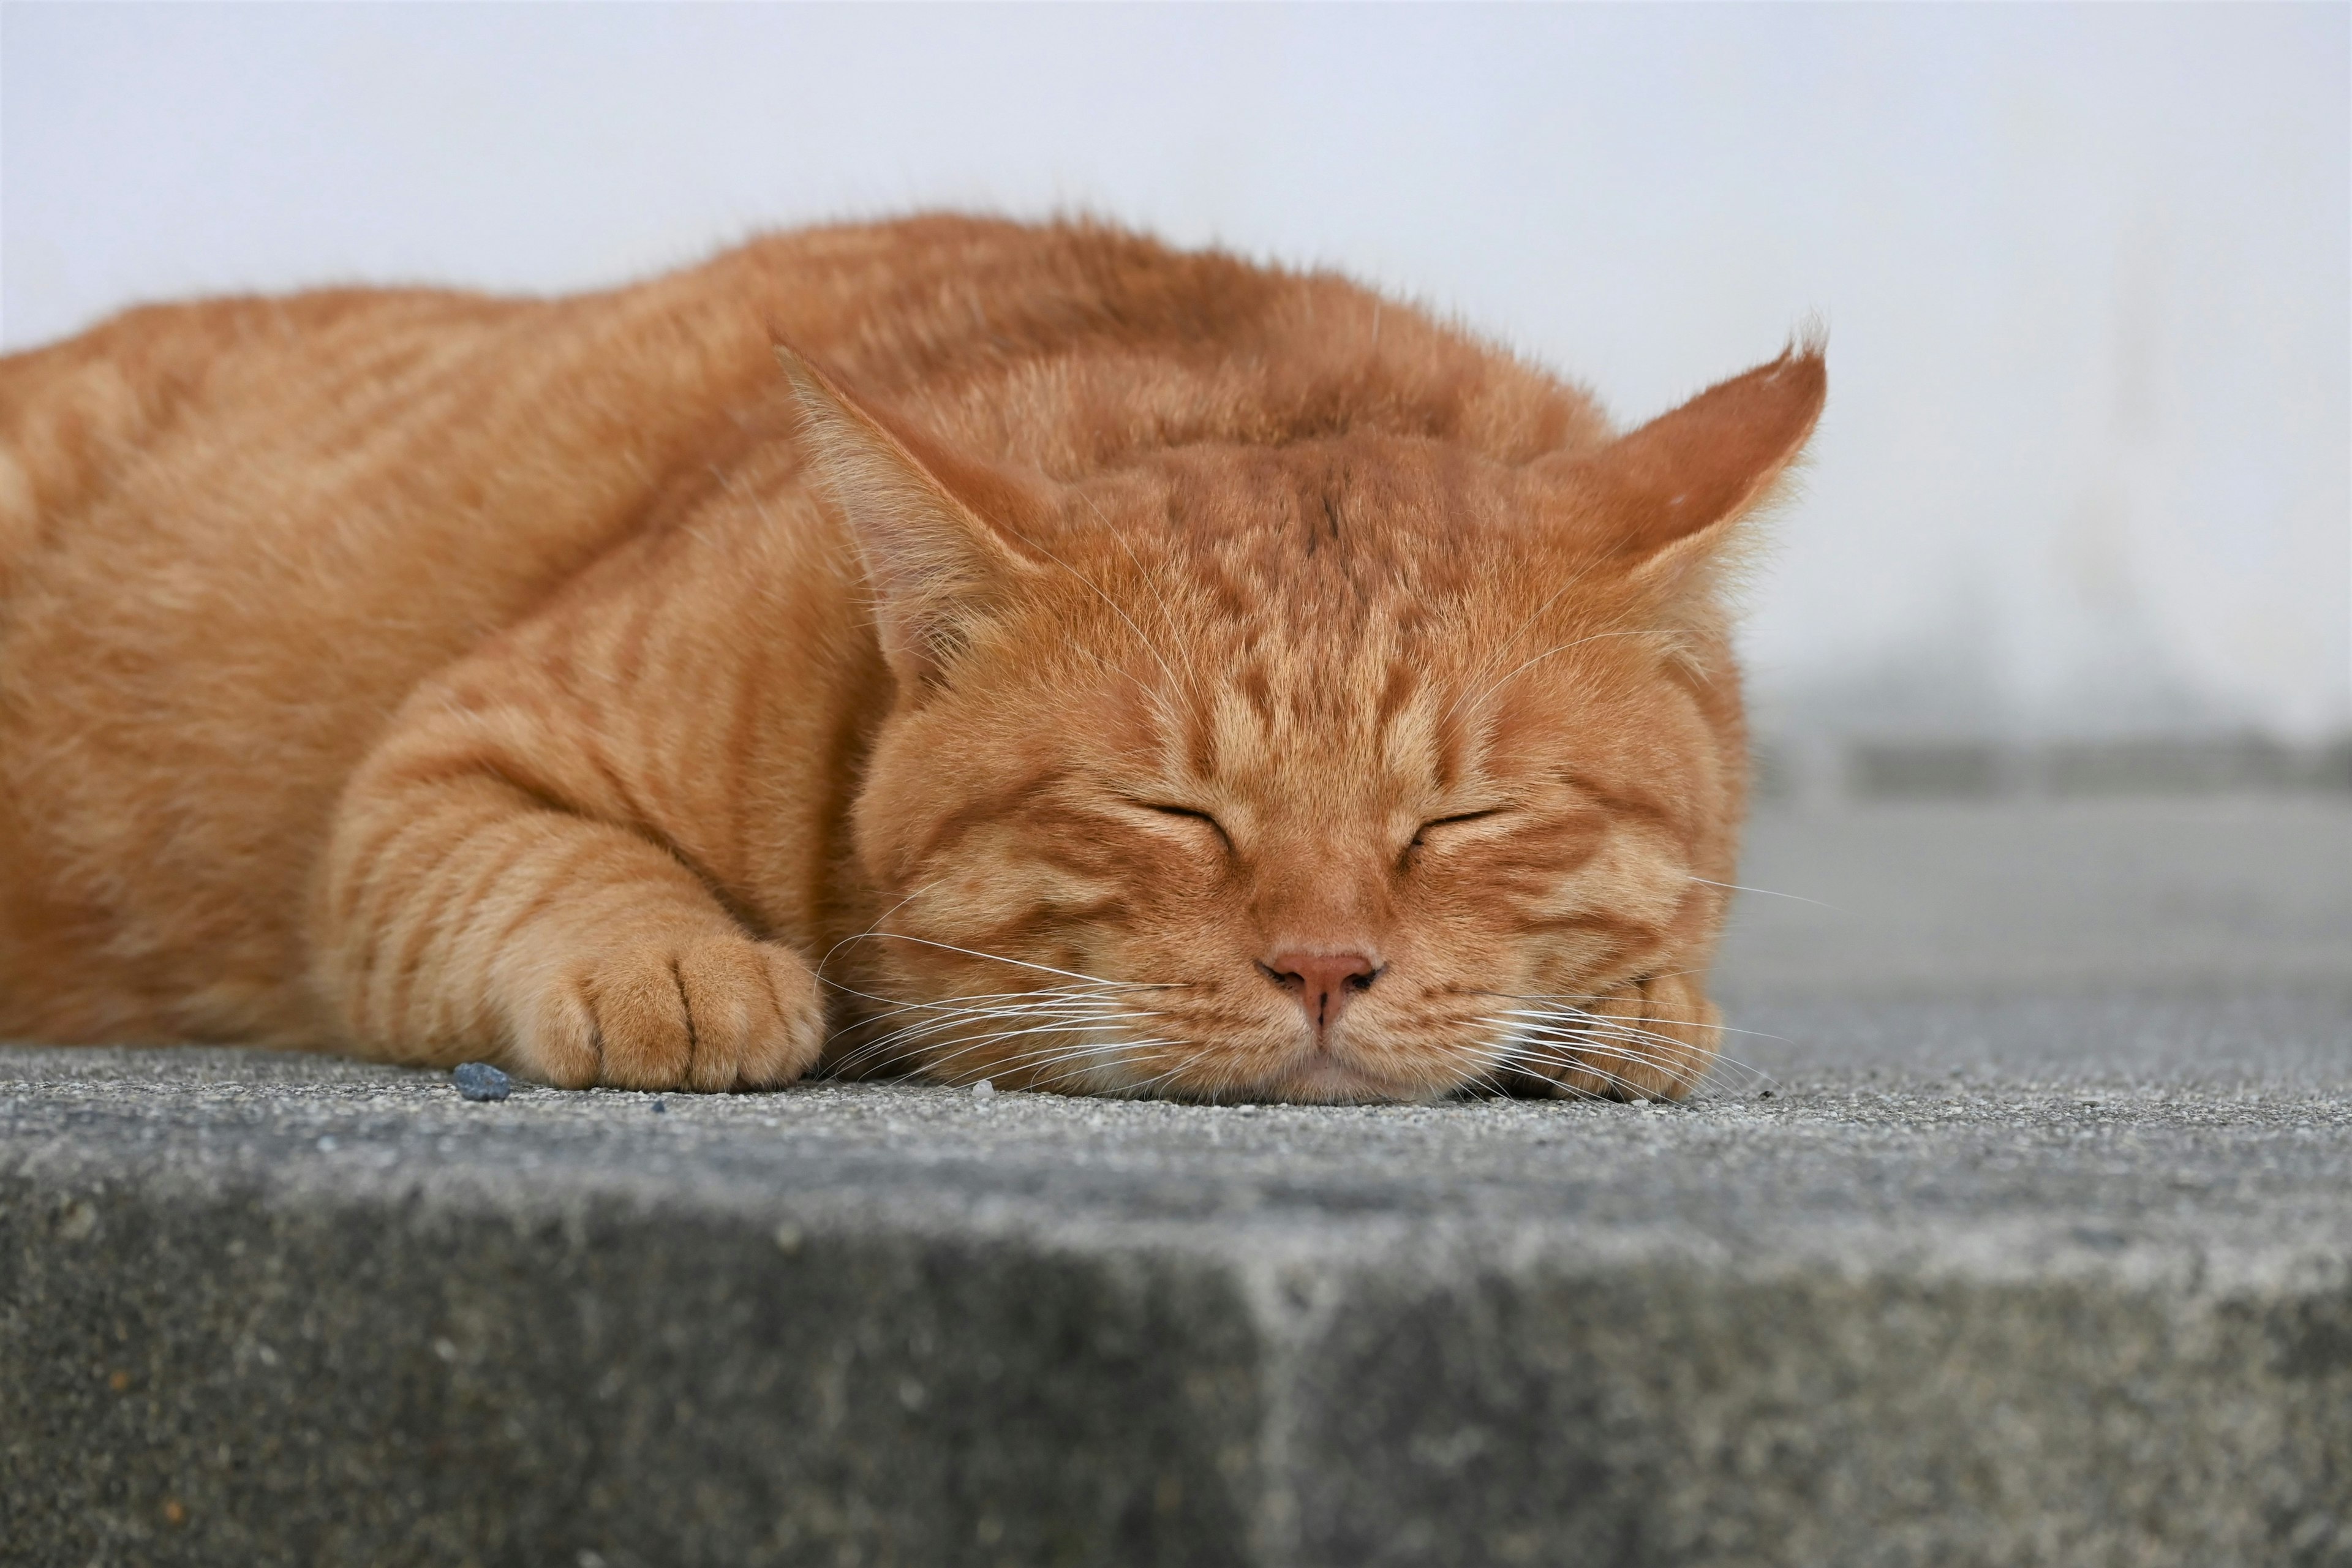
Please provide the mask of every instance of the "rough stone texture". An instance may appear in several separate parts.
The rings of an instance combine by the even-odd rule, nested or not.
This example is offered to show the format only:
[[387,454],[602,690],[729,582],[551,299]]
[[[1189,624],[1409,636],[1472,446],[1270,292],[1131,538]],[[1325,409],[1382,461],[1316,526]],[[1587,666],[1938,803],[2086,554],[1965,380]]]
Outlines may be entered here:
[[[0,1561],[11,1563],[845,1563],[2352,1564],[2352,890],[2304,864],[2345,845],[2352,811],[2265,836],[2228,807],[2073,831],[2070,817],[1916,811],[1766,825],[1748,880],[1836,902],[1749,917],[1727,966],[1744,1063],[1685,1108],[1501,1103],[1340,1110],[1118,1104],[885,1085],[714,1099],[517,1089],[504,1103],[467,1103],[443,1076],[232,1051],[0,1051]],[[1999,983],[2016,949],[2065,924],[2046,913],[2000,921],[2005,853],[2014,897],[2095,874],[2106,856],[2199,898],[2119,900],[2032,993]],[[1914,967],[1838,990],[1806,930],[1857,959]],[[2235,950],[2194,940],[2213,907],[2238,907]],[[1955,931],[1938,968],[1906,942]]]

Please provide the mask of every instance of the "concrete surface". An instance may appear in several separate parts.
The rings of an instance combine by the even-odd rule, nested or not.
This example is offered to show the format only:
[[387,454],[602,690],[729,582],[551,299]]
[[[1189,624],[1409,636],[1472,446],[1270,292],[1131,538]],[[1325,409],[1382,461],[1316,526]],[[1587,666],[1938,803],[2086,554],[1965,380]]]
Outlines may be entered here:
[[1845,805],[1890,800],[2211,795],[2305,792],[2338,795],[2352,792],[2352,735],[2341,734],[2294,743],[2255,734],[2013,740],[1791,733],[1754,742],[1755,781],[1759,798],[1771,805]]
[[1878,805],[1823,813],[1767,812],[1752,822],[1739,882],[1768,892],[1741,898],[1717,970],[1717,987],[1733,1000],[1761,996],[1869,997],[2114,992],[2254,992],[2279,987],[2352,990],[2352,794],[2336,795]]
[[895,1086],[825,1086],[724,1100],[521,1089],[502,1104],[466,1103],[444,1079],[310,1058],[202,1051],[0,1051],[0,1562],[36,1563],[2136,1564],[2352,1564],[2352,807],[2218,802],[2123,810],[1913,807],[1763,822],[1745,879],[1836,906],[1751,898],[1726,960],[1743,1064],[1680,1109],[1520,1102],[1342,1110],[1121,1104]]

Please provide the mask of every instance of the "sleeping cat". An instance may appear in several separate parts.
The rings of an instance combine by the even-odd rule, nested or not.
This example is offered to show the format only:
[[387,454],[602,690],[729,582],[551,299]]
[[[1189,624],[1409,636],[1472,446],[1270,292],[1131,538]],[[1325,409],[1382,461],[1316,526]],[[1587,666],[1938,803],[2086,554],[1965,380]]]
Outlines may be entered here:
[[64,343],[0,360],[0,1038],[306,1045],[418,1065],[488,1058],[545,1083],[718,1090],[781,1085],[819,1069],[1200,1100],[1423,1100],[1468,1090],[1673,1098],[1706,1074],[1717,1023],[1702,984],[1732,879],[1746,770],[1740,699],[1718,591],[1740,529],[1806,441],[1825,394],[1819,348],[1806,343],[1622,437],[1580,391],[1349,281],[1177,250],[1101,226],[929,218],[778,235],[647,284],[553,300],[362,289],[138,309]]

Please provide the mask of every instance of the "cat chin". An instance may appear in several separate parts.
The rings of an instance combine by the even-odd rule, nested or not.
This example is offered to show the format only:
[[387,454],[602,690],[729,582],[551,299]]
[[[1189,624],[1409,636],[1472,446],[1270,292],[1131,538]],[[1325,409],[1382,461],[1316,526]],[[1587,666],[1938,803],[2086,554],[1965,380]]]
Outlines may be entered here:
[[1420,1102],[1443,1098],[1443,1093],[1423,1086],[1402,1084],[1371,1073],[1328,1054],[1315,1053],[1289,1064],[1255,1085],[1223,1089],[1218,1092],[1194,1095],[1179,1090],[1169,1098],[1193,1098],[1228,1103],[1269,1103],[1356,1104]]

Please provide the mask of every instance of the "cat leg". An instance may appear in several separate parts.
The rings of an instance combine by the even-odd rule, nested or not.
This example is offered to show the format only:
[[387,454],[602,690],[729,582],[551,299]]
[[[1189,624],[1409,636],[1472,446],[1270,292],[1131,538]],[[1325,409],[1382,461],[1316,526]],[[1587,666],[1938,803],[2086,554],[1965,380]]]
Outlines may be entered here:
[[549,781],[500,763],[397,742],[364,767],[340,806],[314,926],[314,973],[357,1048],[371,1056],[428,1066],[486,1058],[551,1085],[719,1090],[786,1084],[815,1066],[824,1040],[823,1007],[811,965],[788,947],[754,939],[677,851],[649,829],[571,810]]
[[1543,1074],[1551,1094],[1566,1097],[1643,1100],[1680,1100],[1706,1078],[1717,1057],[1721,1013],[1705,995],[1702,981],[1695,976],[1664,975],[1640,979],[1584,1007],[1589,1043],[1569,1050],[1564,1059]]

